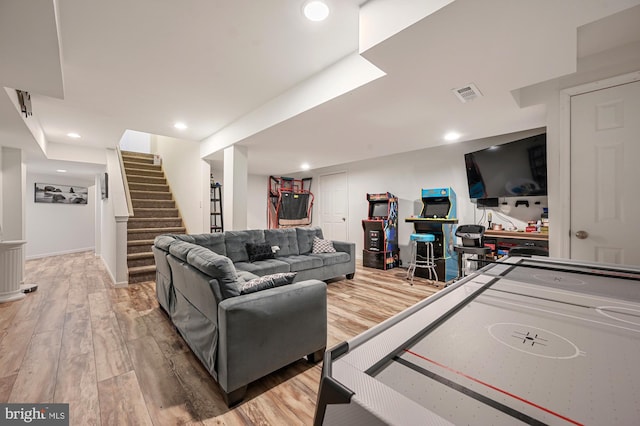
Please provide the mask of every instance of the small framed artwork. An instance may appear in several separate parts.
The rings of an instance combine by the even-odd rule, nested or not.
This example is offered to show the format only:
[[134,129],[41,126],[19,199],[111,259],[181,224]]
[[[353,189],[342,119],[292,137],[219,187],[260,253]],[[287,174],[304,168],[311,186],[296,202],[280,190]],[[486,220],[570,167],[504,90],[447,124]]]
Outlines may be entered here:
[[86,187],[44,183],[35,183],[34,202],[39,203],[73,204],[87,204],[88,200],[88,188]]
[[106,171],[100,178],[101,193],[101,197],[103,200],[108,198],[108,188],[109,183],[108,180],[108,174]]

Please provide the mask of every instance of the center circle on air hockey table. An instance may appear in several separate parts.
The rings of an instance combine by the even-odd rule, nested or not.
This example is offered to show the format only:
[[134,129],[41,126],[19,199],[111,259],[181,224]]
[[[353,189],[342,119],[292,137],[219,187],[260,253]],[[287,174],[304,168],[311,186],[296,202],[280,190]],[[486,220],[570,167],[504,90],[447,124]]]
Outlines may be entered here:
[[517,323],[495,323],[488,326],[488,331],[491,336],[500,343],[514,350],[539,357],[553,359],[571,359],[577,357],[582,353],[578,347],[568,339],[558,334],[548,330],[529,325]]
[[586,282],[577,278],[573,277],[554,274],[534,274],[533,276],[534,278],[543,282],[552,284],[557,285],[585,285]]
[[[598,313],[608,318],[625,323],[640,326],[640,321],[629,321],[631,320],[621,318],[615,315],[625,316],[624,315],[632,316],[637,319],[640,315],[640,310],[638,309],[616,306],[600,306],[595,309]],[[626,311],[629,313],[622,312],[620,311]]]

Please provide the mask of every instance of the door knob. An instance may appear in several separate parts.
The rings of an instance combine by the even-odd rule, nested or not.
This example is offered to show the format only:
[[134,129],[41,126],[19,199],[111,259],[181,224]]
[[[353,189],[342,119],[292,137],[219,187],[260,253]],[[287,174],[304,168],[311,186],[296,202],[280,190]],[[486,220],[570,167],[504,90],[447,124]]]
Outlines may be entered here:
[[346,221],[346,217],[345,219],[343,216],[342,221]]
[[588,236],[589,235],[587,231],[581,230],[575,233],[576,238],[581,239],[586,239]]

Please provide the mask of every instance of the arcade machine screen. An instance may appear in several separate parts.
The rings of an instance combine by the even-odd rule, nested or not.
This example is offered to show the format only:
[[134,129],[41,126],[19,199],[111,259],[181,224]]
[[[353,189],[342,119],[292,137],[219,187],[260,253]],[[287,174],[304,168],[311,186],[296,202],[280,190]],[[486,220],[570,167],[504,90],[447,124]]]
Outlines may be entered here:
[[387,200],[383,202],[380,202],[372,203],[371,207],[370,218],[387,218],[389,214],[389,209]]

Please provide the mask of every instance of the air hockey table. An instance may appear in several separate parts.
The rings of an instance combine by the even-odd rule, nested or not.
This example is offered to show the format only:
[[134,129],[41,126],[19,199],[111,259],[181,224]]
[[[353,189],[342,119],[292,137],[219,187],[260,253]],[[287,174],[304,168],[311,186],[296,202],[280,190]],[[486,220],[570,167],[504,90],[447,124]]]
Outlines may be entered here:
[[326,352],[315,415],[316,425],[505,425],[523,424],[546,425],[640,425],[640,268],[586,263],[542,257],[509,257],[485,267],[358,336]]

